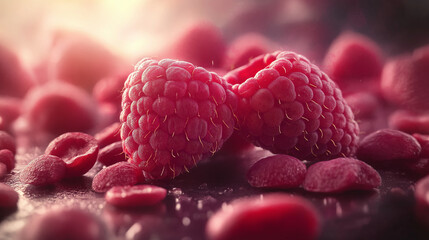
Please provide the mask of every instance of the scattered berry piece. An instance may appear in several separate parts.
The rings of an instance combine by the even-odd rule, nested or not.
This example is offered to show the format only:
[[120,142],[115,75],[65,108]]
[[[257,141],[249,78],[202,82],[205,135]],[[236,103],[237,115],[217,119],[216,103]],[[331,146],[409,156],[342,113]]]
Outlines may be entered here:
[[8,149],[4,149],[0,150],[0,163],[4,164],[6,167],[7,173],[10,173],[15,167],[15,157],[13,153],[13,152]]
[[216,74],[187,62],[167,59],[159,61],[148,59],[143,59],[135,66],[135,72],[131,73],[125,84],[122,102],[122,111],[120,119],[122,124],[121,133],[124,152],[130,157],[129,162],[139,166],[143,171],[146,179],[166,179],[173,178],[195,166],[202,159],[207,158],[219,150],[223,144],[233,133],[235,124],[233,112],[237,100],[235,94],[229,90],[229,86]]
[[8,133],[4,131],[0,131],[0,150],[4,149],[8,149],[9,150],[14,154],[16,153],[16,141],[14,137]]
[[120,109],[121,107],[121,98],[122,94],[121,92],[128,75],[129,74],[121,74],[116,76],[104,78],[97,82],[93,90],[93,95],[98,102],[104,104],[111,104]]
[[97,161],[101,163],[106,166],[109,166],[122,161],[127,161],[127,159],[122,147],[122,143],[123,142],[120,141],[113,143],[102,148],[101,148],[99,152]]
[[56,156],[50,155],[42,155],[32,160],[29,164],[24,167],[20,173],[20,178],[21,182],[37,186],[41,186],[48,185],[56,183],[60,181],[65,177],[66,171],[66,163],[60,158]]
[[375,167],[385,167],[392,168],[407,162],[411,162],[415,161],[419,158],[422,148],[416,139],[412,136],[406,133],[397,130],[389,129],[382,129],[368,135],[362,139],[357,150],[356,155],[358,159],[366,162]]
[[105,227],[101,223],[101,222],[95,215],[83,210],[75,208],[59,208],[61,209],[50,210],[42,214],[36,215],[29,219],[21,231],[20,240],[45,240],[49,239],[92,240],[103,240],[107,239]]
[[132,207],[151,206],[156,204],[162,201],[166,196],[167,190],[161,187],[156,186],[152,185],[136,185],[134,186],[115,186],[108,190],[105,196],[106,202],[119,207]]
[[274,155],[262,159],[257,162],[248,170],[247,175],[247,179],[250,185],[254,187],[277,188],[292,188],[299,187],[304,180],[306,172],[306,168],[305,164],[298,159],[294,157],[286,155]]
[[120,162],[115,164],[114,164],[103,169],[95,175],[92,184],[92,189],[96,192],[106,192],[111,188],[115,186],[131,186],[136,184],[142,180],[142,171],[138,167],[133,164],[126,162]]
[[414,133],[429,134],[429,113],[419,113],[407,110],[397,110],[389,116],[388,123],[390,128],[396,129],[410,134]]
[[274,240],[279,239],[309,240],[317,238],[319,232],[320,226],[318,214],[312,204],[303,198],[299,197],[295,197],[283,194],[269,194],[259,197],[253,197],[246,199],[239,199],[224,207],[212,216],[209,220],[206,226],[206,232],[209,239],[214,240],[246,239],[249,240],[269,239]]
[[60,35],[62,36],[57,35],[57,40],[53,47],[49,67],[52,80],[57,81],[64,81],[91,92],[93,87],[99,80],[109,76],[113,76],[122,68],[122,64],[121,60],[106,48],[101,43],[90,37],[80,34],[69,33]]
[[338,158],[326,161],[317,162],[309,167],[303,185],[304,189],[308,191],[315,192],[333,193],[334,192],[342,192],[350,190],[371,190],[380,186],[381,184],[381,178],[377,171],[367,164],[359,160],[351,158]]
[[345,32],[336,39],[334,41],[328,50],[324,60],[324,67],[325,71],[341,88],[345,87],[349,84],[355,83],[362,84],[362,80],[378,80],[381,74],[383,63],[381,50],[375,42],[363,35],[351,32]]
[[429,200],[427,196],[428,196],[429,192],[429,176],[426,176],[418,181],[415,186],[415,191],[414,193],[416,201],[415,210],[416,215],[420,222],[424,224],[424,225],[428,227],[429,225]]
[[84,133],[78,132],[68,132],[70,133],[65,133],[59,136],[50,142],[45,151],[45,154],[50,155],[58,156],[65,162],[67,166],[66,177],[75,177],[80,176],[84,174],[90,170],[94,165],[97,159],[99,149],[96,139],[90,135]]
[[83,132],[88,131],[95,126],[96,122],[97,111],[94,100],[85,92],[81,89],[69,84],[58,82],[48,82],[48,83],[38,87],[33,88],[26,96],[23,103],[23,114],[32,130],[47,132],[58,135],[66,132],[79,131]]
[[16,207],[19,199],[19,196],[17,192],[11,187],[3,183],[0,183],[0,208],[7,208]]
[[320,160],[353,155],[357,147],[359,129],[350,108],[346,103],[339,88],[337,88],[334,82],[316,66],[312,64],[304,57],[292,52],[276,52],[259,56],[250,61],[247,65],[235,69],[224,76],[229,83],[234,84],[232,88],[239,98],[238,110],[237,114],[239,131],[256,145],[276,153],[284,154],[307,160]]
[[406,55],[397,57],[392,59],[386,63],[383,69],[380,88],[384,97],[391,102],[405,107],[409,109],[418,110],[427,110],[429,107],[429,96],[427,93],[427,89],[429,89],[429,84],[426,77],[429,75],[429,45],[418,49],[413,52],[412,55]]
[[1,179],[8,173],[7,170],[7,166],[3,163],[0,162],[0,179]]
[[121,141],[120,131],[121,127],[121,123],[120,122],[116,122],[108,126],[93,136],[96,139],[100,149],[115,142],[120,141]]

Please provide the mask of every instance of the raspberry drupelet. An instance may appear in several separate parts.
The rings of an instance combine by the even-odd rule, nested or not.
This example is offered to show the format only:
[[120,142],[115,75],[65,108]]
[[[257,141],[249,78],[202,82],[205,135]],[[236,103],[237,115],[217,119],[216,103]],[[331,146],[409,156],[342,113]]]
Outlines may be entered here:
[[239,99],[237,114],[239,131],[256,145],[276,153],[291,155],[302,160],[324,160],[339,157],[352,156],[357,149],[359,128],[354,119],[354,115],[342,96],[342,92],[332,80],[315,65],[306,58],[293,52],[277,52],[261,55],[251,60],[248,64],[233,70],[224,76],[225,80],[233,85],[232,89]]
[[233,133],[235,125],[235,118],[233,112],[236,108],[237,98],[230,88],[232,87],[216,74],[187,62],[168,59],[158,61],[147,58],[140,61],[135,67],[135,71],[130,74],[124,85],[124,91],[122,97],[122,109],[120,120],[122,124],[121,131],[124,152],[129,156],[129,162],[137,165],[141,168],[146,179],[171,179],[195,166],[199,161],[213,155]]

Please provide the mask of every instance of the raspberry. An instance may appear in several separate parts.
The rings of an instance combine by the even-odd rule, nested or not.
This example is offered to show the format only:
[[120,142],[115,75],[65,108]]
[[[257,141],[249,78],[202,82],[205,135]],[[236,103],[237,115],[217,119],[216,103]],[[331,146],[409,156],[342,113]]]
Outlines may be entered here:
[[336,192],[341,192],[351,190],[370,190],[379,187],[381,184],[381,178],[377,171],[367,164],[356,159],[350,158],[337,158],[327,161],[317,162],[309,167],[303,185],[305,190],[313,192],[323,192],[327,193]]
[[224,68],[230,70],[241,66],[247,64],[249,60],[262,54],[271,52],[274,48],[273,43],[263,35],[256,33],[246,33],[248,34],[243,34],[234,40],[228,47],[225,58],[224,63]]
[[324,59],[325,71],[341,88],[345,87],[349,84],[355,82],[362,84],[362,80],[378,80],[382,70],[383,63],[381,50],[375,42],[365,36],[351,32],[345,32],[338,37],[331,45]]
[[357,147],[359,129],[351,110],[343,98],[340,90],[330,78],[304,57],[292,52],[274,52],[274,53],[258,56],[247,64],[228,73],[225,78],[229,83],[234,84],[232,88],[239,98],[238,110],[238,129],[256,145],[264,148],[274,153],[279,153],[293,156],[300,159],[315,160],[320,160],[353,155]]
[[143,59],[136,65],[135,70],[129,77],[125,84],[122,102],[122,110],[120,119],[122,123],[121,136],[125,153],[130,157],[129,162],[138,165],[143,171],[147,179],[166,179],[174,177],[196,165],[201,160],[214,154],[232,134],[235,125],[233,113],[237,100],[235,95],[227,84],[216,74],[187,62],[167,59],[159,61],[148,59]]
[[429,85],[427,79],[429,72],[429,44],[427,46],[417,49],[410,55],[405,55],[394,58],[388,61],[385,65],[382,72],[380,88],[384,97],[391,102],[414,110],[427,110],[429,106],[429,98],[427,92]]
[[225,53],[226,45],[222,33],[218,27],[209,22],[197,22],[190,25],[186,28],[172,45],[171,47],[166,50],[165,57],[170,58],[176,58],[191,62],[193,64],[203,67],[220,67]]
[[74,131],[88,131],[96,125],[97,121],[97,109],[94,101],[91,96],[81,89],[70,84],[58,82],[50,82],[34,88],[27,94],[23,102],[23,114],[29,125],[31,125],[31,131],[35,130],[43,132],[48,132],[54,134],[59,134]]

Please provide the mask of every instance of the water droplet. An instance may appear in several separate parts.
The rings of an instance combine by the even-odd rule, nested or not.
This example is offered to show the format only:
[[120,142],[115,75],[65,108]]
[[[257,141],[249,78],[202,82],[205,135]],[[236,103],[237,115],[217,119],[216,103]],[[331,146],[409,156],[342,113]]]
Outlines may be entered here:
[[191,222],[190,218],[186,217],[182,218],[182,224],[185,226],[189,226]]

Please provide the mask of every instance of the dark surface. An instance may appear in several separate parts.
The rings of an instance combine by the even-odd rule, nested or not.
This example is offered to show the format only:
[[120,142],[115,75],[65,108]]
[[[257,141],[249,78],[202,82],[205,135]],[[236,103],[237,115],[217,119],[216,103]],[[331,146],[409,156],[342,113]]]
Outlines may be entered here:
[[[209,161],[202,162],[188,174],[178,177],[174,181],[154,184],[166,187],[169,191],[167,197],[162,203],[150,208],[128,209],[119,209],[105,203],[103,195],[91,191],[91,182],[94,175],[102,166],[97,165],[83,177],[63,181],[53,186],[45,187],[33,187],[19,182],[19,171],[24,163],[40,153],[40,149],[35,148],[28,152],[17,154],[18,165],[16,169],[3,180],[19,192],[20,198],[17,209],[1,209],[0,239],[16,239],[22,227],[32,215],[42,213],[49,209],[60,207],[76,207],[88,210],[98,216],[107,227],[111,239],[205,239],[205,225],[209,216],[224,204],[236,198],[272,192],[276,190],[262,190],[253,188],[248,185],[244,176],[245,169],[256,159],[268,154],[260,150],[249,151],[240,155],[217,154]],[[339,194],[319,194],[309,193],[300,189],[276,191],[303,196],[311,201],[319,211],[322,219],[322,231],[319,239],[429,239],[429,231],[419,225],[414,216],[413,179],[401,173],[382,171],[383,184],[380,189],[369,192],[350,192]]]

